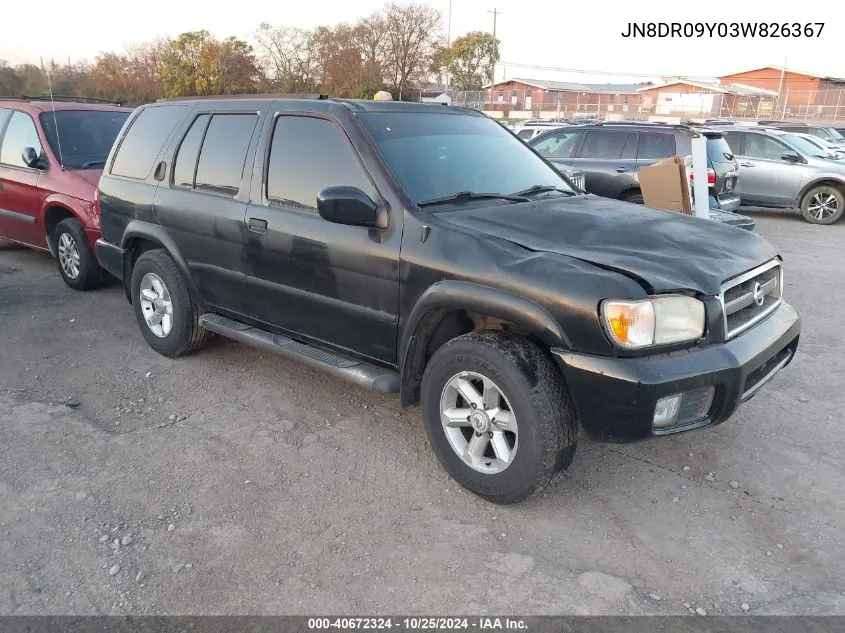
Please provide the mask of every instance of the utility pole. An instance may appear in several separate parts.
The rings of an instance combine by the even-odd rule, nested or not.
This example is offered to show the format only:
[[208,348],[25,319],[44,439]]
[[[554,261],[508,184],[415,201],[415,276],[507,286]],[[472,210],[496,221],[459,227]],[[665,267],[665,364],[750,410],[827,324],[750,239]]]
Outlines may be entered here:
[[[451,48],[451,20],[452,4],[452,0],[449,0],[448,5],[447,32],[447,49]],[[450,71],[447,64],[445,76],[445,83],[446,93],[448,94],[450,82]]]
[[783,87],[785,71],[786,71],[787,58],[785,56],[784,60],[784,64],[781,69],[781,73],[779,86],[778,93],[778,104],[781,110],[781,119],[785,115],[785,111],[786,105],[781,103],[781,98]]
[[[493,15],[493,34],[495,50],[495,57],[498,58],[498,43],[496,42],[497,22],[497,17],[503,13],[499,12],[495,7],[492,11],[487,11]],[[491,89],[492,91],[492,86],[495,82],[495,60],[492,65],[491,72]]]

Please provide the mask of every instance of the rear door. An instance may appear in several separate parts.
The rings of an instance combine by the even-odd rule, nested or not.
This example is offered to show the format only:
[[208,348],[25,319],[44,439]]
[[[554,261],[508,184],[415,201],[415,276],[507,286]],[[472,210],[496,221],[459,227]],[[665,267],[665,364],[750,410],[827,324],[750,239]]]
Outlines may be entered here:
[[784,160],[780,156],[785,152],[795,151],[774,137],[761,133],[745,132],[741,155],[737,157],[739,162],[739,179],[742,203],[784,207],[790,206],[797,197],[803,183],[806,168],[803,162],[796,163]]
[[42,170],[27,167],[22,158],[22,153],[25,148],[32,147],[38,155],[43,155],[43,149],[34,120],[29,114],[22,111],[14,110],[0,113],[0,128],[3,128],[3,120],[7,118],[0,142],[0,236],[19,242],[41,248],[46,248],[44,229],[39,219],[42,201],[44,196],[37,186]]
[[210,307],[238,315],[245,314],[246,272],[243,250],[244,244],[244,220],[247,203],[250,169],[245,169],[248,156],[253,156],[254,150],[250,151],[259,116],[254,110],[250,112],[234,111],[196,112],[177,147],[169,181],[160,185],[155,194],[154,211],[157,221],[167,229],[185,260],[193,281],[202,297]]
[[637,141],[638,133],[626,130],[598,129],[586,131],[585,137],[577,156],[572,162],[573,167],[585,172],[585,187],[588,192],[604,197],[619,198],[623,193],[636,187],[637,153]]

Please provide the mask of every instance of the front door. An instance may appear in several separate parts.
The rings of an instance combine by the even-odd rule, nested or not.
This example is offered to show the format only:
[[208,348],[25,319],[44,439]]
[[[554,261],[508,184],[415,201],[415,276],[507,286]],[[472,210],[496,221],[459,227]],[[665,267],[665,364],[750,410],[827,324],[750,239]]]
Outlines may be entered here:
[[248,268],[247,291],[258,320],[294,335],[389,363],[395,363],[399,296],[398,264],[402,230],[400,209],[391,210],[387,229],[379,229],[335,224],[322,219],[315,208],[318,191],[330,186],[355,186],[381,205],[381,199],[348,136],[334,120],[322,117],[280,114],[272,123],[270,153],[261,168],[263,185],[261,195],[254,194],[247,210],[246,255]]
[[547,133],[541,138],[531,144],[534,150],[549,161],[553,163],[567,167],[571,165],[583,135],[583,131],[568,131],[563,129]]
[[793,162],[784,160],[781,156],[784,152],[795,153],[793,149],[771,136],[757,133],[744,133],[745,138],[742,153],[737,159],[739,164],[739,174],[738,185],[743,203],[786,207],[791,205],[797,197],[804,182],[805,167],[803,162]]
[[[22,158],[22,153],[25,148],[32,147],[38,155],[43,155],[43,149],[34,122],[29,114],[19,111],[12,111],[10,116],[4,116],[0,111],[0,130],[2,137],[0,144],[0,236],[22,243],[46,249],[44,228],[39,218],[42,201],[45,197],[37,186],[42,172],[38,169],[27,167]],[[2,133],[4,118],[9,118]]]
[[249,171],[244,168],[258,118],[255,112],[217,112],[200,114],[193,119],[177,149],[169,182],[160,184],[155,193],[154,210],[157,220],[173,238],[185,259],[194,284],[209,307],[238,315],[245,313],[245,285],[246,273],[243,254],[244,236],[244,221],[249,184]]

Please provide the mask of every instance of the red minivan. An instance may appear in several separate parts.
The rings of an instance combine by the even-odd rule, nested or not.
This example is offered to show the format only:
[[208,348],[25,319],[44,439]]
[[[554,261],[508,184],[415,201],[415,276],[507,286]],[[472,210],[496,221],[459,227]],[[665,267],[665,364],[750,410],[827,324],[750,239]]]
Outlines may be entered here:
[[57,262],[61,276],[71,288],[82,290],[94,288],[102,282],[103,272],[95,258],[94,245],[100,234],[100,223],[95,198],[98,182],[111,147],[132,109],[104,103],[83,103],[28,97],[14,99],[0,98],[0,238],[51,252]]

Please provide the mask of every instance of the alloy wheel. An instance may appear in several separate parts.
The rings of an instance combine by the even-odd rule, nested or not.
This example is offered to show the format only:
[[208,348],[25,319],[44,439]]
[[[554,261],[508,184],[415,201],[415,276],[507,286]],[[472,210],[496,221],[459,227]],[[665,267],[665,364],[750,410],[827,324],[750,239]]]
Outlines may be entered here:
[[161,278],[154,273],[147,273],[140,281],[140,294],[139,298],[143,316],[149,329],[158,337],[164,338],[171,332],[173,325],[173,305],[169,291]]
[[77,279],[80,273],[81,263],[79,250],[75,240],[71,234],[65,232],[61,234],[58,244],[58,250],[59,262],[62,270],[68,278],[73,280]]
[[823,220],[833,216],[839,210],[839,204],[835,195],[825,191],[820,191],[812,196],[809,202],[807,209],[810,215],[817,220]]

